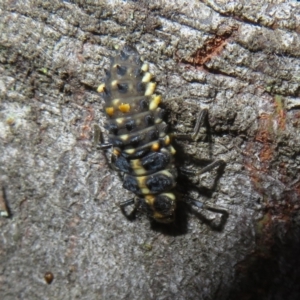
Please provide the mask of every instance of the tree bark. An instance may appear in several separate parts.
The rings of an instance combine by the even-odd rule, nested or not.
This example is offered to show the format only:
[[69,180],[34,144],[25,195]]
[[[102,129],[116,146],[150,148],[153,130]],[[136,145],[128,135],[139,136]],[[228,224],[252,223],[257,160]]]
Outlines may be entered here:
[[[274,1],[159,1],[14,1],[2,0],[0,6],[0,180],[4,192],[0,200],[0,211],[9,211],[11,218],[1,218],[0,261],[0,299],[280,299],[300,299],[300,255],[299,173],[300,163],[300,6],[298,2]],[[141,214],[131,223],[119,211],[118,203],[133,196],[124,189],[118,175],[107,167],[104,154],[93,146],[93,124],[104,127],[103,101],[95,89],[104,79],[109,60],[123,44],[132,44],[148,63],[169,113],[168,119],[172,131],[181,133],[192,132],[200,108],[209,108],[208,126],[204,127],[197,142],[176,142],[183,167],[199,168],[209,161],[222,159],[227,163],[221,173],[216,170],[181,181],[194,198],[226,208],[230,214],[224,225],[219,227],[220,214],[204,210],[195,211],[184,204],[179,204],[177,221],[171,227],[153,224]]]

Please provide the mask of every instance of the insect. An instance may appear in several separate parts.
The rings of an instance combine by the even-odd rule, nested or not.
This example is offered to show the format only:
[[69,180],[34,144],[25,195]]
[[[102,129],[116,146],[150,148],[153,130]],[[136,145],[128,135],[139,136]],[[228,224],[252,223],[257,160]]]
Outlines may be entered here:
[[[116,57],[112,58],[105,82],[98,87],[97,91],[101,93],[105,101],[105,110],[108,120],[109,142],[98,145],[100,149],[105,150],[112,147],[111,167],[119,173],[123,181],[123,187],[133,193],[136,196],[119,204],[124,214],[126,206],[133,205],[134,211],[138,209],[144,212],[152,219],[160,223],[170,223],[174,221],[177,203],[180,197],[176,189],[177,185],[178,169],[175,165],[175,150],[172,145],[172,138],[195,140],[198,133],[207,115],[207,109],[201,110],[193,133],[189,135],[168,135],[168,126],[164,120],[165,111],[161,106],[162,96],[155,93],[156,84],[153,80],[153,76],[149,71],[149,65],[143,62],[135,49],[129,46],[125,46]],[[193,175],[200,174],[224,163],[220,160],[214,162],[199,172],[187,171]],[[193,199],[189,199],[189,203],[198,207],[203,207],[225,213],[225,210],[219,210]]]

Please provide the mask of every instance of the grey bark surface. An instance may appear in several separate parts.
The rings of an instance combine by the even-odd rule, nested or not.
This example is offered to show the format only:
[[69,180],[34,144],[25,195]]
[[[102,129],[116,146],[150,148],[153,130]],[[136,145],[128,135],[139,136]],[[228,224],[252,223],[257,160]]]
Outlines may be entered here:
[[[4,197],[11,212],[11,218],[0,218],[0,299],[299,299],[298,280],[300,276],[299,242],[300,92],[300,4],[292,1],[183,1],[4,1],[0,5],[0,183],[4,191],[0,209],[5,210]],[[209,126],[203,128],[198,142],[178,142],[177,146],[184,158],[191,156],[202,162],[221,158],[227,163],[220,177],[216,170],[191,178],[189,182],[198,188],[191,191],[194,198],[227,208],[229,216],[222,228],[217,230],[214,225],[220,216],[205,210],[194,212],[185,205],[179,207],[178,222],[173,226],[152,225],[142,213],[131,223],[120,212],[118,203],[131,197],[130,193],[123,189],[119,176],[108,168],[103,153],[93,147],[93,124],[104,127],[103,101],[95,89],[103,80],[110,56],[115,55],[114,47],[126,44],[134,45],[150,66],[157,82],[157,87],[170,111],[169,120],[172,130],[181,133],[192,132],[196,117],[201,108],[209,108]],[[50,271],[54,278],[50,285],[44,277]],[[183,166],[199,168],[187,159]]]

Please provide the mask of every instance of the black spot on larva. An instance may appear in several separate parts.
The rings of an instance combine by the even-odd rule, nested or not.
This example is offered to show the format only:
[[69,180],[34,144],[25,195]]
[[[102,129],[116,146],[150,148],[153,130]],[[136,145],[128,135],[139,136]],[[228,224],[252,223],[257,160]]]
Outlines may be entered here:
[[137,93],[138,92],[145,92],[146,88],[146,87],[145,83],[139,82],[138,82],[136,86]]
[[158,133],[157,129],[152,129],[154,130],[150,130],[148,133],[149,141],[151,141],[155,140],[159,137],[159,133]]
[[126,129],[129,131],[133,130],[135,127],[135,122],[132,118],[131,120],[128,120],[125,125]]
[[110,123],[108,126],[108,130],[110,134],[118,135],[117,134],[118,132],[118,128],[117,124],[113,123]]
[[158,195],[155,200],[154,205],[155,210],[163,214],[165,214],[169,212],[171,208],[172,204],[169,198],[163,195]]
[[170,155],[168,152],[164,153],[160,152],[155,152],[147,155],[141,159],[141,163],[144,168],[148,171],[158,171],[163,169],[167,167],[170,162]]
[[150,115],[146,115],[144,119],[147,126],[150,126],[154,124],[154,119],[153,115],[149,114]]
[[164,119],[166,116],[166,110],[164,109],[162,109],[158,112],[158,116],[160,119]]
[[106,79],[110,79],[111,77],[111,72],[110,71],[105,69],[106,70],[104,70],[106,75]]
[[149,150],[148,148],[144,148],[144,149],[137,150],[134,156],[136,158],[140,158],[146,155],[149,151]]
[[104,93],[102,94],[105,101],[106,102],[110,101],[111,97],[111,92],[110,90],[106,85],[103,89]]
[[139,135],[137,136],[135,136],[131,138],[130,139],[129,145],[130,144],[134,147],[138,146],[138,145],[142,139],[143,138]]
[[126,49],[125,47],[124,49],[120,51],[120,56],[121,60],[126,61],[128,58],[130,54],[125,50],[128,50],[128,48]]
[[126,177],[125,175],[123,186],[124,188],[136,194],[140,194],[138,193],[140,190],[138,186],[138,183],[136,179],[136,177],[128,175]]
[[146,181],[146,185],[152,193],[161,193],[167,191],[173,187],[173,178],[169,177],[166,175],[158,173],[151,175]]
[[138,206],[139,204],[140,209],[148,215],[150,216],[153,214],[153,210],[152,207],[147,204],[143,198],[137,198]]
[[142,76],[143,72],[141,69],[136,69],[134,72],[134,77],[137,78]]
[[121,155],[121,156],[118,157],[114,162],[115,167],[119,170],[118,171],[122,172],[126,172],[127,173],[132,172],[132,170],[130,166],[130,164],[126,158]]
[[122,93],[127,93],[128,89],[128,84],[126,83],[118,83],[117,86],[119,92]]
[[139,102],[139,104],[141,111],[145,111],[148,110],[149,104],[147,100],[145,99],[141,99]]
[[127,67],[122,66],[118,65],[117,66],[117,74],[121,76],[124,76],[125,75],[127,71]]
[[113,147],[117,147],[120,148],[124,146],[123,141],[120,140],[116,138],[113,138],[111,141],[111,142],[113,145]]

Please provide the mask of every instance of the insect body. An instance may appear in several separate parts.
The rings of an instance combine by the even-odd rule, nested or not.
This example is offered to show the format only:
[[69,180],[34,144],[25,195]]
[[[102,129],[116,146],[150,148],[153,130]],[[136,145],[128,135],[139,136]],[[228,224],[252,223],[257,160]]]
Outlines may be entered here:
[[159,222],[168,223],[173,221],[176,207],[176,199],[173,189],[176,185],[177,171],[173,163],[175,151],[171,144],[171,140],[167,132],[167,126],[163,119],[165,111],[159,106],[162,96],[154,94],[156,84],[151,81],[152,75],[148,71],[148,65],[142,62],[136,51],[129,47],[125,47],[118,56],[112,59],[111,68],[105,84],[99,86],[98,91],[103,92],[105,100],[105,110],[109,120],[108,128],[109,132],[109,140],[113,147],[112,162],[115,169],[125,174],[123,178],[123,187],[137,195],[134,199],[135,206],[147,211],[148,215]]
[[[131,204],[145,212],[155,221],[163,223],[170,223],[174,220],[177,198],[175,190],[177,183],[177,169],[174,163],[175,150],[171,144],[171,138],[167,132],[168,125],[163,120],[166,111],[160,107],[161,99],[160,95],[155,94],[156,83],[152,81],[152,74],[148,72],[148,65],[142,62],[137,52],[129,46],[125,46],[116,57],[112,58],[110,69],[107,73],[106,81],[98,87],[98,92],[102,92],[105,102],[105,109],[108,119],[109,144],[101,144],[101,148],[112,147],[112,167],[122,174],[123,187],[135,194],[134,198],[121,203],[121,208]],[[198,131],[202,121],[198,121],[194,131]]]

